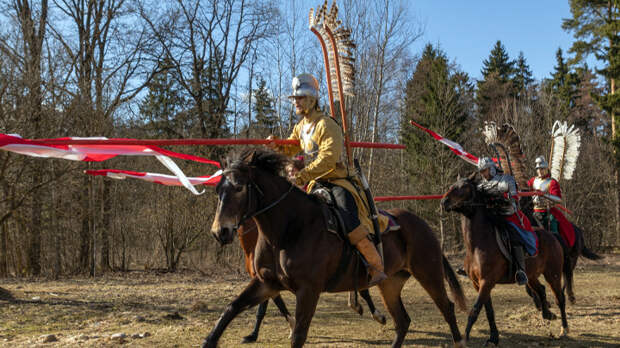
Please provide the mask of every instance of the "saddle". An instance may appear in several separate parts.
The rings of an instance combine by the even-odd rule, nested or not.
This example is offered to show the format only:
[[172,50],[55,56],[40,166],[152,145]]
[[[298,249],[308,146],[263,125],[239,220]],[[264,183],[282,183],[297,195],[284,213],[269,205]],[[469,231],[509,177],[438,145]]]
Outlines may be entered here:
[[[514,279],[517,268],[516,264],[514,260],[511,252],[513,243],[521,244],[524,243],[518,239],[517,235],[517,231],[515,231],[511,225],[507,224],[493,224],[494,229],[495,233],[496,241],[501,253],[508,262],[508,271],[506,275],[506,280]],[[531,256],[525,251],[524,255],[526,259],[533,256]],[[513,229],[513,231],[509,231],[509,229]],[[538,231],[534,232],[538,235]]]

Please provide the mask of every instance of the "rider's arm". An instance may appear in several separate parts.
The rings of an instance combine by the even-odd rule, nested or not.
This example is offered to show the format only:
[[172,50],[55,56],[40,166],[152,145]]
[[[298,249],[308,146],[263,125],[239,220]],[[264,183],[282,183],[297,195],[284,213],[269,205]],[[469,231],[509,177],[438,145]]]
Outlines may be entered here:
[[[302,150],[301,146],[298,144],[293,145],[275,145],[273,148],[278,152],[283,154],[288,157],[292,157],[298,153]],[[294,126],[294,128],[292,132],[288,138],[288,140],[300,140],[300,133],[301,125],[300,127],[301,122]],[[271,135],[268,139],[278,139],[272,136]]]
[[545,195],[545,197],[552,201],[557,203],[561,203],[562,201],[562,196],[560,187],[558,182],[554,179],[552,179],[549,185],[548,191]]
[[296,183],[300,184],[304,184],[312,180],[319,178],[335,169],[342,155],[343,151],[342,131],[335,121],[326,118],[318,123],[313,137],[318,146],[318,152],[316,158],[297,174],[296,179]]

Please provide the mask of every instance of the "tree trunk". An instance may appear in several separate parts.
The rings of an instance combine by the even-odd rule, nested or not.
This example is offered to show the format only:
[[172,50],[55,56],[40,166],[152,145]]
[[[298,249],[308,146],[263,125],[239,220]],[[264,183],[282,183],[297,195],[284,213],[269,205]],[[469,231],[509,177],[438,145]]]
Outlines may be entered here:
[[111,198],[110,191],[111,181],[107,180],[103,180],[102,187],[102,193],[100,202],[101,206],[102,224],[99,230],[101,235],[100,256],[100,268],[104,271],[110,270],[110,241],[111,221],[110,217],[111,211]]
[[[31,219],[30,228],[30,232],[28,242],[28,246],[26,251],[27,257],[28,273],[37,276],[41,274],[41,246],[42,214],[41,212],[43,203],[41,195],[36,192],[32,193]],[[32,185],[36,185],[40,183],[42,179],[41,176],[41,170],[39,161],[35,161],[34,166],[34,170],[32,176]]]

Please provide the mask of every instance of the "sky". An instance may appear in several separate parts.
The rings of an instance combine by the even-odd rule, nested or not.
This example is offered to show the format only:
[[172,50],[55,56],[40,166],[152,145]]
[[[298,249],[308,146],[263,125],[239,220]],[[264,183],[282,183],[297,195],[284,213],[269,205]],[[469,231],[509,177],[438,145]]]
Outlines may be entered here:
[[417,0],[410,4],[410,10],[414,13],[425,28],[423,37],[411,48],[418,54],[426,43],[439,44],[450,60],[454,61],[473,78],[480,79],[483,60],[487,58],[496,41],[501,39],[511,59],[518,57],[519,52],[523,51],[525,57],[536,80],[549,77],[555,64],[555,53],[560,46],[566,55],[573,41],[572,34],[561,29],[562,19],[571,17],[568,0],[531,0],[511,1],[495,0],[451,1]]

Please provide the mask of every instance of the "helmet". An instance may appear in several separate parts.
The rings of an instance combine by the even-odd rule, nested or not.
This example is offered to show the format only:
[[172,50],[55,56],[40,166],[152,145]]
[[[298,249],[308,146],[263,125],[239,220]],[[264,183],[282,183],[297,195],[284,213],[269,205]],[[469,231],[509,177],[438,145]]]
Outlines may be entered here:
[[490,174],[491,176],[495,176],[496,172],[496,166],[492,159],[488,157],[481,157],[483,158],[479,158],[477,166],[479,172],[484,170],[488,168],[490,168]]
[[536,169],[545,168],[549,168],[549,166],[547,162],[544,157],[545,156],[538,156],[535,160],[536,167],[535,167]]
[[309,96],[318,99],[318,91],[319,87],[318,82],[311,74],[302,74],[293,78],[292,83],[292,87],[293,93],[288,97],[291,98],[305,96]]

